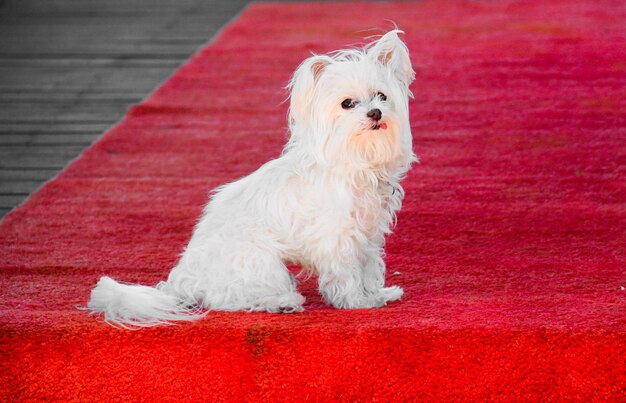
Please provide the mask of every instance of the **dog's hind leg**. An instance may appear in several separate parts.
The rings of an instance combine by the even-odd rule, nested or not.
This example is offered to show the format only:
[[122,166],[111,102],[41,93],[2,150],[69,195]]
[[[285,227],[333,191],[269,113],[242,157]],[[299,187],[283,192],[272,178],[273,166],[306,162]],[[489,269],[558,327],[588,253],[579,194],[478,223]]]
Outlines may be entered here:
[[277,312],[301,312],[305,298],[298,293],[296,282],[281,259],[270,251],[268,247],[260,247],[249,242],[239,242],[228,246],[227,252],[225,249],[214,262],[213,275],[206,279],[206,283],[213,283],[210,292],[201,297],[205,306],[210,309],[234,311],[239,310]]
[[286,313],[302,312],[305,299],[302,295],[298,293],[296,280],[289,272],[286,266],[281,260],[274,256],[257,251],[254,262],[249,260],[245,272],[247,273],[244,277],[244,290],[247,296],[248,309],[255,311],[265,311],[275,313],[281,312]]

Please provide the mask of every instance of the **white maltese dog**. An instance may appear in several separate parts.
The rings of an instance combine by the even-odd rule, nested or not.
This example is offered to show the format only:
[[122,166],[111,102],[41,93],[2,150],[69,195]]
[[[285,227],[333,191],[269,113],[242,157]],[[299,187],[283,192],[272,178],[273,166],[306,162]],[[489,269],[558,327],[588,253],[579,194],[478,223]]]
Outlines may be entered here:
[[416,158],[413,152],[408,108],[409,88],[414,76],[407,48],[398,35],[403,31],[393,30],[361,49],[340,50],[327,55],[312,55],[299,66],[288,85],[290,92],[289,125],[291,135],[280,157],[268,162],[250,175],[216,189],[179,261],[166,280],[152,287],[119,283],[108,277],[102,277],[92,292],[88,307],[93,313],[103,313],[107,323],[126,327],[147,326],[201,318],[208,310],[237,311],[301,312],[305,299],[297,290],[296,281],[286,267],[286,262],[300,264],[306,272],[318,274],[319,290],[325,301],[337,308],[371,308],[383,306],[402,297],[404,291],[397,286],[385,287],[384,240],[394,222],[404,195],[400,182]]

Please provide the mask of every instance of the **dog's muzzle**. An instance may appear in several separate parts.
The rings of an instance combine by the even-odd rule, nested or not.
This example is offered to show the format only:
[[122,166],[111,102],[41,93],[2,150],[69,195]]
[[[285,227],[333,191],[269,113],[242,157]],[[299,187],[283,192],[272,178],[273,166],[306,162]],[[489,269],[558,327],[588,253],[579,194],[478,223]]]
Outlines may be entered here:
[[374,123],[371,128],[373,130],[383,129],[383,130],[387,128],[387,124],[383,122],[384,123],[379,123],[382,118],[382,113],[380,109],[376,108],[371,110],[367,113],[367,117],[371,118],[370,119],[374,120]]

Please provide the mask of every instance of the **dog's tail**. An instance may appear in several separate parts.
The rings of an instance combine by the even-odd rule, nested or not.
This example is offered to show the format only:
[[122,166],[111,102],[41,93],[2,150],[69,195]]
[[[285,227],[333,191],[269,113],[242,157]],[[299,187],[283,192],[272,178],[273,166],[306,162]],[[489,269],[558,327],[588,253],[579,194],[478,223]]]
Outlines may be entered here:
[[190,308],[185,300],[169,292],[166,283],[161,283],[154,287],[119,283],[109,277],[103,276],[91,293],[90,299],[86,309],[90,310],[92,314],[102,313],[106,322],[112,325],[131,329],[141,327],[147,327],[165,324],[170,324],[175,321],[193,321],[205,316],[207,312],[201,312],[196,308]]

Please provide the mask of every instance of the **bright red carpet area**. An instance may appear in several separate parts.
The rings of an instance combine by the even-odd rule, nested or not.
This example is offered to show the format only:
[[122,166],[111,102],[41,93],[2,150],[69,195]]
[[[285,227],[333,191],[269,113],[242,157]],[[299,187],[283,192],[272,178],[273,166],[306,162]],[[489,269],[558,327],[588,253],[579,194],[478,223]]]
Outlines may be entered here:
[[[406,400],[423,399],[623,400],[626,386],[626,274],[624,254],[626,219],[624,175],[626,152],[626,5],[620,1],[534,1],[518,2],[470,2],[254,4],[98,143],[0,223],[0,400],[56,399],[67,400],[161,400],[280,399]],[[359,43],[372,27],[390,28],[390,19],[403,29],[417,73],[411,110],[415,149],[421,160],[405,181],[406,197],[395,233],[387,241],[387,283],[404,287],[404,299],[381,309],[344,311],[327,307],[316,293],[315,278],[299,285],[307,300],[304,314],[212,313],[197,323],[129,332],[115,329],[75,308],[86,304],[96,279],[105,274],[120,280],[151,284],[165,278],[187,241],[211,188],[246,174],[279,153],[286,138],[286,84],[296,65],[312,51],[321,53]]]

